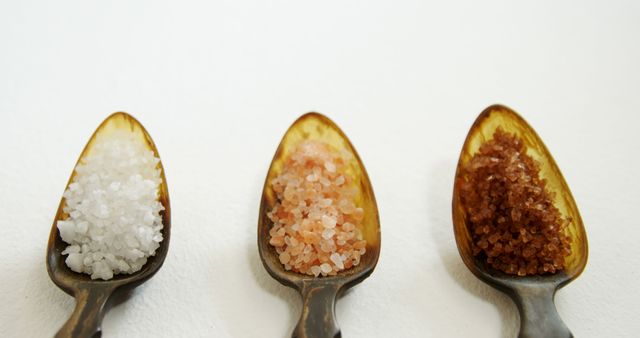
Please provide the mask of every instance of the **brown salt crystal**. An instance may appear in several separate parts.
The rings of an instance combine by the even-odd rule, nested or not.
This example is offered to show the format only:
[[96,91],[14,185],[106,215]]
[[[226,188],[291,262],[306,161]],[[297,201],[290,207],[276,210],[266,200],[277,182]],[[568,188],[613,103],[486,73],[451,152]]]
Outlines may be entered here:
[[463,207],[467,215],[468,223],[472,237],[472,251],[475,256],[484,257],[489,265],[508,274],[515,274],[522,276],[538,274],[553,273],[564,269],[565,259],[571,252],[570,244],[571,240],[565,230],[569,220],[565,219],[553,204],[553,194],[546,189],[546,181],[539,177],[540,165],[528,155],[521,139],[498,128],[490,141],[485,142],[464,168],[457,182]]

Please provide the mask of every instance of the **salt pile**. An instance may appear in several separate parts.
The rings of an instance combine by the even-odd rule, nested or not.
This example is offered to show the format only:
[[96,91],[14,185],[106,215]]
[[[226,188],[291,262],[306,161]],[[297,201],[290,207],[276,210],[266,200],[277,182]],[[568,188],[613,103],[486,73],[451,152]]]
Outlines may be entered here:
[[571,239],[566,232],[568,221],[554,204],[552,191],[547,188],[546,180],[540,177],[540,163],[527,154],[525,145],[520,137],[506,132],[498,128],[491,139],[483,144],[478,151],[463,169],[463,176],[459,177],[460,197],[468,216],[473,242],[472,249],[475,256],[484,257],[489,265],[508,274],[522,276],[555,273],[565,268],[565,258],[571,254]]
[[158,200],[161,177],[160,170],[157,166],[159,160],[134,134],[124,131],[118,131],[108,137],[98,135],[91,152],[75,167],[75,177],[63,196],[65,200],[64,212],[68,214],[69,218],[56,222],[63,241],[70,244],[61,254],[68,255],[65,262],[70,269],[76,272],[90,274],[92,279],[110,280],[114,274],[130,274],[140,270],[147,261],[147,257],[153,256],[163,238],[161,232],[163,225],[160,213],[164,208]]
[[274,224],[270,231],[270,244],[274,246],[285,269],[317,277],[320,276],[335,275],[339,272],[360,264],[361,257],[366,251],[366,242],[363,238],[362,227],[364,211],[354,203],[357,192],[353,179],[345,171],[351,154],[339,152],[327,144],[316,141],[304,141],[295,148],[287,160],[282,173],[271,181],[271,185],[279,200],[267,215]]

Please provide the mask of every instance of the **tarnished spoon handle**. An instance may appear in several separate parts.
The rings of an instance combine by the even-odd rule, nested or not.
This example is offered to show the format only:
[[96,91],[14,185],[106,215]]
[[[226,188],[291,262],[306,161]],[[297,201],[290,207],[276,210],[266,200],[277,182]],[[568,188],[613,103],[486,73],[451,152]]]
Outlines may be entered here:
[[541,287],[531,287],[520,291],[514,298],[520,313],[521,323],[520,332],[517,338],[573,338],[572,334],[560,317],[554,303],[555,288]]
[[113,290],[80,289],[75,295],[76,301],[76,306],[71,316],[55,336],[55,338],[94,338],[101,337],[101,324],[106,310],[105,306]]
[[340,286],[328,284],[321,284],[323,285],[304,286],[301,292],[303,300],[302,313],[298,323],[292,335],[292,338],[341,338],[341,333],[335,319],[335,303]]

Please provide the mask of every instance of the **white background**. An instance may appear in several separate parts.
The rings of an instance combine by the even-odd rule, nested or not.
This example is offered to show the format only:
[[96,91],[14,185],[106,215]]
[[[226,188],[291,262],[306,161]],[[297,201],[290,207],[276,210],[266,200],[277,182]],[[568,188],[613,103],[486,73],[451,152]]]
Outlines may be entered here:
[[590,259],[583,275],[556,295],[558,310],[576,337],[633,337],[640,329],[639,201],[640,49],[640,1],[625,1],[251,1],[4,1],[0,2],[0,318],[0,337],[51,337],[71,313],[74,301],[50,281],[44,265],[46,242],[57,205],[77,157],[94,128],[111,112],[122,110],[132,113],[146,126],[158,146],[169,183],[173,221],[170,255],[157,275],[137,290],[129,301],[111,310],[103,322],[104,337],[288,337],[301,310],[297,294],[268,277],[259,260],[256,247],[257,214],[262,184],[272,156],[284,131],[298,115],[312,110],[328,114],[349,135],[365,163],[376,192],[382,224],[382,255],[374,274],[337,302],[337,317],[345,338],[392,337],[515,337],[519,324],[515,306],[511,301],[473,277],[460,260],[453,239],[450,209],[453,176],[459,150],[474,117],[491,103],[506,103],[523,115],[539,133],[556,158],[581,209],[589,240]]

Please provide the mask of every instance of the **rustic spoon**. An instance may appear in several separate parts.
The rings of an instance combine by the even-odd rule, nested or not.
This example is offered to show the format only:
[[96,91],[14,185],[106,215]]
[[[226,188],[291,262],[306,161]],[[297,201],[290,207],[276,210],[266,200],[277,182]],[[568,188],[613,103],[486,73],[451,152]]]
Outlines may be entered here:
[[[568,338],[573,336],[561,319],[554,304],[555,292],[578,277],[586,265],[588,253],[586,233],[577,207],[569,189],[558,167],[540,138],[527,122],[511,109],[500,105],[493,105],[484,110],[475,121],[468,134],[459,159],[453,196],[453,224],[458,250],[464,262],[474,275],[486,283],[508,295],[516,304],[519,310],[521,322],[519,338]],[[566,269],[555,274],[521,277],[503,273],[489,267],[483,259],[474,257],[472,253],[471,237],[467,224],[466,214],[461,204],[459,193],[459,183],[462,178],[462,168],[478,150],[483,143],[490,140],[498,127],[521,138],[527,149],[527,153],[541,164],[540,176],[547,180],[547,188],[555,194],[554,204],[564,216],[572,220],[566,230],[572,239],[570,256],[566,257]]]
[[[68,244],[62,241],[57,228],[57,220],[65,220],[68,216],[63,210],[65,202],[63,197],[60,203],[51,230],[48,243],[46,259],[49,276],[55,284],[68,294],[76,298],[76,306],[71,316],[55,336],[60,338],[65,337],[101,337],[101,322],[108,308],[118,302],[124,300],[130,291],[153,276],[163,264],[168,248],[170,236],[170,204],[164,170],[160,161],[157,165],[161,171],[161,177],[162,181],[159,193],[159,200],[165,209],[161,214],[163,225],[162,233],[163,239],[154,256],[150,257],[142,269],[130,275],[126,274],[115,275],[112,280],[92,280],[89,275],[74,272],[66,266],[65,261],[66,257],[61,254]],[[84,157],[90,153],[97,137],[109,137],[117,131],[128,131],[134,134],[139,141],[144,143],[159,158],[157,150],[150,136],[141,124],[133,117],[125,113],[120,112],[113,114],[103,121],[91,137],[76,163],[76,167]],[[75,168],[66,186],[72,182],[75,175]]]
[[[341,333],[335,319],[335,306],[336,298],[349,288],[361,282],[372,273],[378,260],[380,249],[380,230],[377,206],[370,182],[364,167],[354,148],[344,133],[329,118],[317,113],[308,113],[296,120],[284,136],[275,154],[265,181],[259,213],[258,230],[258,245],[260,256],[264,266],[270,275],[284,285],[296,289],[301,295],[303,301],[302,314],[292,334],[292,338],[332,338],[341,337]],[[352,160],[347,166],[347,172],[352,175],[359,189],[356,203],[364,209],[363,235],[367,242],[366,252],[359,265],[341,272],[335,276],[315,277],[285,270],[278,258],[278,254],[269,243],[269,230],[272,225],[266,214],[276,204],[276,195],[271,186],[270,181],[280,174],[286,159],[296,145],[307,139],[318,140],[329,144],[337,149],[342,149],[353,154]]]

